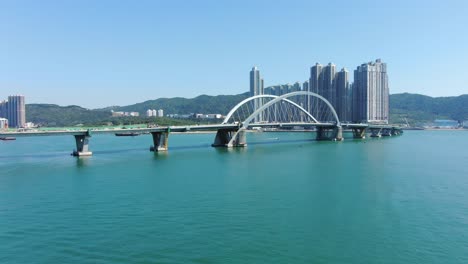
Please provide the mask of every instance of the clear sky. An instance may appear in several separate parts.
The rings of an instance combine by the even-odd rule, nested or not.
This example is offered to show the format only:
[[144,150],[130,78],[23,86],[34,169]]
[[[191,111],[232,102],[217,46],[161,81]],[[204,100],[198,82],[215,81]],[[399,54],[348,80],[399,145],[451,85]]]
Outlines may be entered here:
[[390,93],[412,92],[433,96],[453,96],[468,93],[467,75],[468,53],[468,1],[309,1],[187,1],[62,0],[50,1],[0,0],[0,100],[12,94],[24,94],[28,103],[51,103],[63,105],[75,104],[90,108],[131,104],[161,97],[194,97],[201,94],[236,94],[249,90],[249,72],[252,66],[258,66],[267,86],[308,80],[310,67],[317,62],[324,64],[334,62],[338,68],[345,67],[352,72],[357,65],[379,58],[388,63]]

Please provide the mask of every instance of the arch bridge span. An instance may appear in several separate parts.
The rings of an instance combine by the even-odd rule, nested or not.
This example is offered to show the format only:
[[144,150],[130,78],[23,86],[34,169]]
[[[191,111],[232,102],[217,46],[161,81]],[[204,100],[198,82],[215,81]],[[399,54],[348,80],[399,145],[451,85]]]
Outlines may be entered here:
[[[298,91],[285,94],[279,96],[275,95],[258,95],[247,98],[239,103],[228,113],[223,122],[224,125],[232,119],[236,112],[242,111],[245,116],[245,113],[242,108],[243,106],[247,106],[252,102],[257,101],[257,108],[244,117],[244,120],[236,120],[242,123],[244,128],[246,128],[254,121],[253,123],[272,123],[271,120],[265,120],[265,111],[270,110],[274,115],[281,114],[276,112],[285,112],[289,115],[290,121],[308,123],[317,123],[315,124],[335,122],[336,126],[340,126],[340,121],[335,109],[327,99],[315,93],[306,91]],[[296,101],[298,101],[305,105],[307,97],[312,97],[318,99],[316,105],[312,106],[316,115],[320,112],[320,117],[316,117],[308,110],[307,110]],[[293,108],[285,109],[280,104],[284,102]],[[294,110],[295,110],[303,115],[297,115]],[[289,99],[290,98],[295,98],[296,102]],[[268,101],[264,101],[264,99],[269,99]]]
[[[247,145],[246,138],[246,129],[257,127],[282,128],[300,127],[307,128],[314,128],[317,140],[328,140],[339,141],[343,139],[342,128],[352,129],[354,138],[365,138],[366,131],[370,131],[370,137],[390,136],[402,134],[401,128],[392,125],[342,124],[333,106],[323,97],[312,92],[298,91],[279,96],[273,95],[259,95],[247,98],[233,107],[221,124],[186,126],[153,127],[129,129],[116,129],[112,130],[106,129],[80,130],[68,131],[64,130],[50,131],[24,131],[20,132],[0,131],[0,138],[44,136],[65,135],[71,135],[75,137],[76,149],[71,153],[75,156],[92,156],[89,146],[91,136],[102,134],[113,134],[122,133],[139,135],[144,134],[151,134],[153,145],[149,149],[155,152],[168,151],[169,132],[210,131],[216,131],[216,136],[212,147],[243,147]],[[303,105],[309,105],[308,109]],[[311,108],[309,102],[313,103]]]

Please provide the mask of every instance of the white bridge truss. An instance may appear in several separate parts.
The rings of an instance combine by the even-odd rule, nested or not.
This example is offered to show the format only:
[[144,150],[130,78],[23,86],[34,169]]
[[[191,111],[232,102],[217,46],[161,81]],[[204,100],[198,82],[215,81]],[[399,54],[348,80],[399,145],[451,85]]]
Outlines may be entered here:
[[[273,95],[259,95],[248,98],[237,104],[226,116],[222,124],[235,123],[241,123],[243,128],[247,128],[251,126],[262,124],[293,123],[305,123],[310,124],[333,123],[340,127],[340,121],[336,112],[330,102],[323,97],[315,93],[304,91],[298,91],[279,96]],[[257,103],[258,109],[253,108],[255,100]]]

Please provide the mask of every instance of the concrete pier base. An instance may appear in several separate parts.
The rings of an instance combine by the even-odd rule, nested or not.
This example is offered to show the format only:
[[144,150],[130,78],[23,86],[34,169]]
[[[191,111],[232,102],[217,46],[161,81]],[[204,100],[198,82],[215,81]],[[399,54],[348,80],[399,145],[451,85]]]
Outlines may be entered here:
[[317,127],[316,136],[316,140],[321,141],[342,141],[343,139],[342,131],[343,131],[341,126],[338,126],[334,127]]
[[167,151],[168,149],[168,143],[169,131],[165,131],[163,132],[151,132],[153,140],[153,146],[150,147],[150,151],[157,152]]
[[358,139],[365,139],[366,135],[366,128],[352,128],[353,134],[353,138]]
[[381,137],[381,134],[382,128],[370,128],[371,132],[371,136],[369,137]]
[[81,157],[82,156],[92,156],[92,152],[90,151],[89,150],[89,139],[91,136],[89,132],[89,130],[86,134],[80,135],[75,135],[76,146],[77,148],[72,153],[73,156]]
[[381,132],[381,135],[385,137],[392,136],[392,128],[383,128]]
[[398,128],[393,127],[391,131],[391,134],[394,135],[398,135],[402,134],[402,130]]
[[241,129],[240,130],[224,129],[219,129],[217,132],[214,142],[212,145],[214,147],[226,147],[230,148],[235,147],[243,147],[247,146],[246,139],[246,134],[245,130]]

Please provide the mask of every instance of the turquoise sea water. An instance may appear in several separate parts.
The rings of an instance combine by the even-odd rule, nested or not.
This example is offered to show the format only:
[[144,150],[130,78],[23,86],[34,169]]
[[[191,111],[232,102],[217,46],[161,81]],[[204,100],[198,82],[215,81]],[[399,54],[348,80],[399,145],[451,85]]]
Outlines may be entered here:
[[75,146],[72,136],[20,138],[14,142],[0,142],[0,263],[468,263],[468,131],[406,131],[404,135],[390,138],[325,142],[310,141],[313,135],[302,133],[248,133],[248,148],[231,150],[210,148],[215,134],[171,135],[169,139],[170,151],[166,154],[148,152],[151,136],[121,137],[99,135],[92,137],[90,147],[95,156],[78,159],[68,155]]

